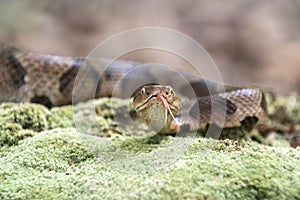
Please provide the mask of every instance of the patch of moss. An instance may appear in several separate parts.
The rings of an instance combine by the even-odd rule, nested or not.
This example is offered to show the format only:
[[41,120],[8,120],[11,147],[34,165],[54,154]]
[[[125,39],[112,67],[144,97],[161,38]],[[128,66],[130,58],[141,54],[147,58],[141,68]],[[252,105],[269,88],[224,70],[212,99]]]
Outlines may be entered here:
[[106,98],[96,99],[98,100],[89,101],[84,103],[80,103],[74,107],[74,123],[77,129],[88,134],[103,137],[111,137],[120,136],[124,137],[128,136],[143,137],[151,135],[154,135],[154,132],[150,130],[143,125],[138,124],[134,122],[131,115],[132,109],[130,106],[128,99]]
[[19,141],[28,137],[30,137],[34,136],[34,132],[31,130],[23,130],[20,124],[12,123],[1,123],[0,126],[0,147],[6,146],[10,146],[18,144],[18,140]]
[[40,105],[28,104],[21,104],[5,103],[0,105],[0,142],[1,152],[5,148],[18,144],[18,142],[28,137],[31,137],[35,135],[35,132],[45,130],[49,127],[46,118],[47,113],[48,115],[48,110],[44,107]]
[[250,131],[245,129],[243,126],[238,127],[226,128],[221,129],[217,127],[213,127],[212,134],[221,132],[219,133],[221,134],[209,135],[208,136],[207,130],[199,130],[198,133],[201,137],[205,137],[219,139],[223,140],[226,139],[230,139],[240,141],[244,140],[247,141],[251,140],[250,134]]
[[[2,104],[0,115],[0,142],[4,145],[1,149],[0,158],[0,199],[146,199],[300,199],[300,183],[298,179],[300,170],[300,149],[264,146],[251,141],[217,140],[203,138],[175,137],[160,135],[143,138],[128,138],[127,135],[138,136],[148,134],[145,130],[115,126],[117,120],[126,119],[125,112],[128,108],[126,100],[109,99],[106,98],[76,105],[73,110],[70,106],[49,110],[43,107],[30,104]],[[15,113],[21,113],[19,118],[25,122],[16,121]],[[233,128],[231,134],[237,134]],[[76,119],[73,123],[73,114]],[[114,106],[110,109],[112,101]]]
[[18,163],[18,165],[22,165],[24,167],[29,167],[40,171],[47,170],[52,171],[63,172],[68,168],[66,166],[75,165],[91,157],[91,153],[89,153],[87,149],[83,143],[78,135],[76,135],[76,129],[54,129],[49,131],[43,132],[29,140],[25,140],[23,141],[11,151],[12,152],[4,157],[5,162],[11,163]]
[[[202,196],[209,193],[208,191],[213,191],[209,197],[215,199],[296,199],[300,197],[300,189],[294,189],[300,187],[300,183],[297,179],[295,174],[290,172],[298,168],[297,164],[300,154],[299,150],[295,150],[284,148],[274,148],[258,145],[251,142],[245,143],[240,143],[231,140],[219,141],[212,140],[203,146],[194,143],[184,157],[185,162],[179,164],[175,164],[176,167],[172,170],[174,176],[180,172],[180,180],[175,181],[172,184],[174,188],[181,186],[180,181],[184,180],[187,184],[183,186],[194,195],[198,194]],[[185,197],[181,192],[177,193],[175,189],[175,196],[181,198]],[[203,140],[199,138],[199,144],[203,144]],[[196,162],[191,162],[191,159]]]
[[268,103],[269,101],[268,107],[269,115],[271,119],[280,121],[282,123],[286,123],[293,122],[300,123],[300,98],[298,94],[294,93],[292,93],[292,94],[286,97],[281,96],[279,95],[273,96],[269,95],[268,98]]
[[10,123],[19,124],[22,128],[23,129],[27,129],[35,131],[39,131],[46,130],[48,129],[48,125],[46,117],[49,112],[49,110],[45,107],[41,105],[29,104],[20,104],[6,103],[0,105],[0,121],[1,123],[5,123],[10,122]]
[[74,123],[77,129],[82,131],[88,134],[103,137],[109,137],[115,134],[126,135],[127,131],[119,127],[114,119],[115,115],[117,111],[121,112],[122,106],[129,101],[121,100],[118,101],[112,98],[102,98],[100,99],[83,103],[80,103],[74,107],[73,106],[74,112]]
[[36,136],[23,141],[17,146],[11,148],[9,152],[0,158],[0,199],[14,199],[18,198],[33,199],[52,199],[61,198],[66,199],[70,194],[71,189],[71,184],[68,183],[68,174],[80,163],[92,158],[93,154],[89,151],[87,146],[83,144],[79,136],[76,134],[74,129],[55,129],[43,132]]
[[[103,139],[92,136],[76,134],[73,129],[55,129],[40,134],[23,142],[12,149],[10,153],[0,159],[0,190],[1,198],[27,198],[31,199],[52,198],[68,199],[72,198],[85,199],[99,198],[116,199],[207,199],[294,199],[300,198],[300,183],[297,177],[299,175],[300,167],[298,162],[300,158],[300,153],[299,149],[267,147],[250,142],[242,143],[230,140],[219,141],[210,139],[200,138],[191,141],[190,138],[185,138],[161,136],[170,141],[166,143],[158,143],[154,149],[152,142],[143,144],[144,146],[141,151],[134,151],[134,157],[128,157],[127,162],[134,166],[141,166],[133,171],[121,163],[126,155],[123,146],[119,147],[107,141],[103,144]],[[168,147],[173,141],[179,149],[183,143],[190,143],[179,157],[174,157],[173,161],[160,159],[162,155],[168,156],[170,152]],[[149,157],[150,161],[145,163],[145,157],[158,149],[164,149],[159,156]],[[155,163],[156,159],[164,163],[163,168],[159,168]],[[143,151],[147,146],[152,150]],[[149,172],[147,165],[152,164]]]
[[55,107],[50,110],[52,112],[47,115],[47,120],[49,125],[49,129],[58,128],[67,128],[74,127],[73,114],[73,106],[63,106],[61,107]]
[[[282,145],[282,141],[283,139],[289,142],[292,147],[295,147],[300,145],[300,102],[300,98],[298,94],[294,93],[286,97],[278,95],[267,94],[266,97],[267,97],[268,107],[268,115],[265,121],[259,125],[257,129],[261,135],[268,139],[268,141],[263,141],[264,144],[278,145],[276,144]],[[276,135],[276,137],[269,137],[269,135]]]
[[171,140],[171,136],[169,136],[169,137],[158,134],[153,136],[144,138],[129,138],[125,140],[116,139],[112,140],[112,144],[121,149],[133,152],[150,152],[154,149],[158,148],[162,146],[166,146],[170,141]]

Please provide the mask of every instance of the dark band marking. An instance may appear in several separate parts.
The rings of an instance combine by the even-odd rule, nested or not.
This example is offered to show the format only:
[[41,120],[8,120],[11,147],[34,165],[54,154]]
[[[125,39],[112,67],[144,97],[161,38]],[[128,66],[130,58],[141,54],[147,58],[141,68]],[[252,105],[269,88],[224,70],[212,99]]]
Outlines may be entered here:
[[104,72],[104,76],[106,80],[110,80],[111,78],[111,74],[113,73],[112,70],[107,70],[105,71]]
[[202,102],[195,102],[191,109],[190,108],[189,115],[190,117],[196,120],[199,119],[199,108],[201,113],[200,104]]
[[195,102],[189,112],[189,116],[193,118],[194,119],[198,119],[199,117],[199,113],[200,111],[200,116],[203,110],[212,112],[212,99],[213,101],[213,105],[216,106],[217,109],[215,110],[221,109],[221,111],[225,109],[226,114],[229,115],[233,115],[237,110],[238,109],[236,105],[229,100],[225,98],[215,95],[208,97],[202,97],[198,98],[198,102]]
[[[233,115],[237,110],[238,109],[236,105],[229,100],[223,97],[219,97],[221,96],[214,95],[213,100],[213,105],[218,106],[216,107],[221,109],[221,110],[225,109],[225,113],[228,115]],[[211,105],[210,106],[211,108]]]
[[[76,94],[73,97],[75,102],[84,101],[98,97],[98,91],[100,91],[101,85],[100,74],[98,68],[97,70],[97,65],[95,66],[87,61],[87,60],[80,58],[74,58],[73,64],[72,65],[69,70],[68,70],[61,76],[59,80],[60,82],[59,91],[64,95],[69,95]],[[75,84],[75,80],[76,80],[76,84]],[[75,85],[75,89],[74,87],[74,83]],[[74,91],[73,90],[75,90],[75,94]]]
[[47,107],[50,108],[54,106],[50,100],[47,96],[34,96],[36,97],[32,97],[30,100],[31,103],[35,103],[42,104]]
[[75,58],[73,63],[69,70],[66,71],[59,79],[59,90],[63,95],[67,95],[72,91],[75,78],[79,70],[79,68],[83,60],[79,58]]
[[226,114],[231,115],[233,115],[237,110],[238,109],[236,105],[229,100],[227,99],[225,99],[226,105]]
[[[203,80],[198,80],[200,81],[191,82],[190,85],[191,86],[187,85],[186,85],[182,88],[179,90],[181,91],[183,95],[188,97],[193,98],[194,96],[195,95],[199,97],[209,96],[210,95],[208,87],[205,81]],[[192,87],[193,91],[194,89],[195,94],[190,95],[187,93],[189,90],[189,88],[187,87]]]
[[96,92],[96,97],[100,97],[102,85],[107,81],[109,81],[111,78],[111,72],[112,74],[111,70],[108,69],[110,68],[106,69],[103,73],[102,77],[97,78],[99,79],[97,83]]
[[25,79],[24,81],[25,76],[27,73],[25,69],[24,69],[22,65],[15,56],[11,50],[9,53],[8,59],[9,63],[7,64],[10,66],[5,66],[10,68],[12,72],[11,73],[11,77],[12,85],[15,89],[19,89],[21,87],[26,84]]
[[266,99],[265,94],[261,92],[262,94],[262,98],[260,104],[260,106],[264,109],[262,110],[267,111],[267,103]]

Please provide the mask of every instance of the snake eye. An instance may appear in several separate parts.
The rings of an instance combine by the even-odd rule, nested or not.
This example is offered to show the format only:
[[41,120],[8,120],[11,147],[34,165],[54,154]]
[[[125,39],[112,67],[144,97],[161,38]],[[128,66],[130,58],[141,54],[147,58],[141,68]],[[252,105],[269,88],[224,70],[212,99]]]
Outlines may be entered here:
[[172,88],[173,87],[167,86],[168,92],[167,90],[165,94],[168,96],[171,95],[174,95],[174,92]]
[[145,88],[142,88],[141,90],[141,94],[144,95],[149,96],[150,94],[150,93],[147,89],[147,92]]

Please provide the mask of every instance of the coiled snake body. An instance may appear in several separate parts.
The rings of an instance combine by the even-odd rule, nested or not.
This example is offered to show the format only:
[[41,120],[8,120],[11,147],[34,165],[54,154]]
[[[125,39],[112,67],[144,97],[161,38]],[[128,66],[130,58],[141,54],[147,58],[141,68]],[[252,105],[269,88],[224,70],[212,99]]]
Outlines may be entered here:
[[[251,118],[255,118],[259,120],[266,114],[266,104],[263,92],[258,89],[254,88],[237,87],[225,85],[225,90],[220,89],[221,84],[201,79],[193,75],[187,73],[183,73],[184,77],[188,80],[198,99],[189,99],[189,95],[181,100],[175,92],[172,87],[158,84],[146,84],[137,89],[133,94],[133,103],[136,110],[140,117],[147,121],[156,116],[149,114],[159,104],[161,109],[168,114],[165,119],[165,125],[161,132],[170,133],[175,133],[182,129],[191,130],[213,123],[223,127],[239,126],[244,119]],[[0,102],[31,102],[43,104],[49,107],[70,104],[72,103],[72,93],[75,81],[80,69],[79,66],[83,66],[92,65],[83,58],[78,58],[36,54],[23,52],[11,47],[0,44]],[[121,77],[138,65],[138,63],[126,61],[118,61],[111,64],[111,67],[105,70],[98,65],[97,71],[89,67],[88,78],[82,78],[83,82],[95,85],[95,98],[113,96],[114,89]],[[212,113],[213,102],[218,106],[224,108],[224,115]],[[174,80],[168,80],[164,78],[164,84],[173,86]],[[186,85],[177,85],[175,90],[180,90],[185,91]],[[183,115],[187,117],[181,122],[176,121],[176,118]],[[83,101],[89,99],[90,95],[74,101]],[[134,78],[133,76],[128,76],[126,80]],[[122,86],[127,87],[125,81]],[[161,83],[158,79],[155,83]],[[142,73],[149,73],[147,70]]]

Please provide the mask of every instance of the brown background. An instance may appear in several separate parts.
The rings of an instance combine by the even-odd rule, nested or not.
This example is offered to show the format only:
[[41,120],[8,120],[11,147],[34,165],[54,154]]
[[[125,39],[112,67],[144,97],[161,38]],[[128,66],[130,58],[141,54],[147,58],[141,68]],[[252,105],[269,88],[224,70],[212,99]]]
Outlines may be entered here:
[[142,1],[127,0],[117,1],[105,0],[97,1],[67,0],[63,1],[55,0],[48,1],[30,0],[20,1],[16,0],[6,1],[0,1],[0,40],[28,51],[56,54],[70,56],[85,56],[100,42],[114,34],[133,28],[151,26],[161,27],[174,29],[190,36],[200,43],[209,53],[221,71],[224,81],[228,83],[242,85],[260,85],[267,88],[272,88],[281,93],[287,94],[294,90],[300,92],[300,1],[283,1],[279,0],[267,1],[233,1],[194,1],[190,0]]

